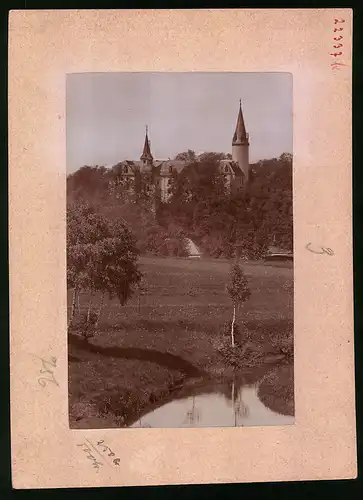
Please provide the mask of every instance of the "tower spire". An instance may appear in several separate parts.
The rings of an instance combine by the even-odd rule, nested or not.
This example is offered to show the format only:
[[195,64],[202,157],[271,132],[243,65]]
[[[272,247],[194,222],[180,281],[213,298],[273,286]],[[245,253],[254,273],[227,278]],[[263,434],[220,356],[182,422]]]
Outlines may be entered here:
[[148,136],[148,127],[146,124],[146,127],[145,140],[142,154],[140,158],[142,161],[147,162],[151,162],[153,161],[153,157],[151,152],[150,143]]
[[244,183],[247,183],[249,180],[250,169],[249,164],[249,137],[246,131],[242,110],[242,106],[241,99],[239,99],[239,107],[236,127],[232,142],[232,160],[239,165],[240,168],[244,175]]
[[246,132],[243,116],[242,110],[241,99],[239,101],[239,109],[236,127],[235,132],[233,138],[232,144],[247,144],[248,146],[248,136]]

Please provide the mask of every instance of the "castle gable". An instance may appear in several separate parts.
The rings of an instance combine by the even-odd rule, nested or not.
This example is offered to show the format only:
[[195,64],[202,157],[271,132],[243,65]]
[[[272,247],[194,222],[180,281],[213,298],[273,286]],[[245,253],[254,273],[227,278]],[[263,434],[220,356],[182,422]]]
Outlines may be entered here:
[[166,176],[170,175],[174,172],[179,173],[183,170],[185,166],[185,162],[180,160],[167,160],[162,163],[160,170],[160,175]]
[[244,174],[238,163],[235,162],[230,160],[221,160],[220,163],[220,171],[226,174],[231,174],[237,177],[241,177],[245,175]]

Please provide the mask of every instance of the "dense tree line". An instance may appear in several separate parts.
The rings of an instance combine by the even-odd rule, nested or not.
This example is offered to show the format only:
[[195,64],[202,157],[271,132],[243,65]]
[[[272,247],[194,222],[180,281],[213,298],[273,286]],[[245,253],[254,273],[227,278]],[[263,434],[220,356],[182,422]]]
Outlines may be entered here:
[[186,234],[181,227],[171,224],[167,227],[162,227],[157,221],[156,216],[155,191],[152,186],[152,179],[147,179],[136,172],[135,178],[125,176],[119,165],[111,169],[95,166],[96,167],[85,166],[67,177],[67,199],[69,203],[74,204],[86,202],[92,206],[95,211],[111,221],[121,220],[132,233],[135,239],[137,249],[140,254],[187,256],[185,239]]
[[251,166],[251,179],[245,194],[230,195],[226,188],[225,181],[219,170],[219,160],[230,156],[222,153],[205,153],[198,155],[190,150],[175,157],[186,162],[186,167],[178,174],[173,172],[169,187],[170,195],[168,202],[155,201],[155,191],[152,177],[141,176],[129,162],[132,175],[125,175],[124,166],[118,165],[110,169],[85,166],[67,177],[67,195],[69,203],[88,202],[98,214],[110,221],[121,221],[133,235],[138,253],[145,254],[185,256],[186,252],[184,238],[189,237],[199,245],[204,253],[213,257],[235,257],[260,258],[271,243],[292,251],[293,239],[292,195],[292,159],[290,154],[284,154],[277,158],[259,161]]
[[231,195],[226,188],[225,181],[219,170],[219,157],[210,153],[205,159],[192,161],[179,175],[173,174],[170,185],[170,200],[159,207],[158,218],[160,223],[167,228],[170,223],[180,226],[209,256],[230,258],[235,257],[258,258],[265,254],[268,247],[273,244],[292,251],[293,239],[292,195],[292,159],[290,154],[283,154],[278,158],[261,161],[251,166],[251,180],[244,194],[239,193]]

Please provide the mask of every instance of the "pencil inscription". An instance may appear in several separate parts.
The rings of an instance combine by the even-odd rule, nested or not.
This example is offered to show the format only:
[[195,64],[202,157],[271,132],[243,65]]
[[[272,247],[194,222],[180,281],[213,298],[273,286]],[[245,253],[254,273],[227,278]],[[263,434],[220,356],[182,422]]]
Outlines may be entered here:
[[54,370],[57,366],[57,357],[52,357],[48,360],[35,355],[32,355],[41,361],[41,368],[39,372],[42,376],[38,378],[38,382],[41,387],[45,387],[49,384],[55,384],[56,386],[60,386],[56,379],[54,374]]
[[312,243],[308,243],[306,246],[306,249],[313,253],[318,254],[326,254],[330,256],[334,255],[334,251],[330,248],[326,247],[319,247],[315,248],[315,249],[311,247]]
[[[93,468],[98,472],[101,466],[107,465],[110,467],[119,466],[120,462],[120,458],[116,457],[115,453],[111,449],[106,443],[102,440],[97,441],[96,445],[89,440],[90,439],[85,439],[85,442],[76,445],[81,448],[86,455],[87,460],[90,460]],[[109,458],[113,461],[109,461],[107,457],[111,457]]]
[[120,458],[116,457],[115,458],[115,453],[112,451],[110,447],[105,444],[104,440],[99,440],[101,441],[97,441],[97,446],[102,450],[100,451],[104,454],[107,454],[107,456],[112,458],[112,463],[117,466],[119,466],[120,460]]
[[87,460],[90,460],[92,466],[98,473],[100,468],[100,467],[105,465],[101,462],[93,455],[91,447],[86,443],[82,443],[77,445],[77,446],[82,448],[82,450],[86,455]]

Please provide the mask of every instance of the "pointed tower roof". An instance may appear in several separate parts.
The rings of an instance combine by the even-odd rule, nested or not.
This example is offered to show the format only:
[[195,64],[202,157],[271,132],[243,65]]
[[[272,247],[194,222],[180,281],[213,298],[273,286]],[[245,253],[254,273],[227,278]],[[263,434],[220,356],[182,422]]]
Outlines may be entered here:
[[143,161],[153,161],[153,157],[151,152],[150,143],[148,136],[148,128],[146,125],[146,130],[144,146],[142,154],[140,158]]
[[240,98],[240,103],[237,121],[235,132],[233,138],[233,143],[240,144],[248,144],[248,136],[246,132],[243,116],[241,104],[241,100]]

